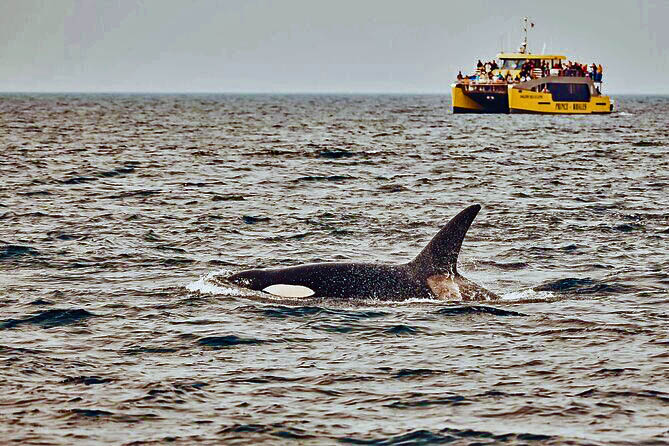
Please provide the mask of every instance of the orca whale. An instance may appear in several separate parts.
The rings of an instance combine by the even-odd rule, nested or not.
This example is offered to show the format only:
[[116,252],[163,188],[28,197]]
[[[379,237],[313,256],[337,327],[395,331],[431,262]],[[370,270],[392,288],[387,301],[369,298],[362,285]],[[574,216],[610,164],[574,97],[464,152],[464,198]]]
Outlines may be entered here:
[[460,275],[457,270],[457,260],[464,237],[475,217],[481,209],[481,205],[474,205],[465,209],[450,220],[415,258],[407,263],[395,265],[389,264],[357,263],[323,263],[302,265],[284,268],[247,270],[229,276],[226,280],[238,286],[282,297],[299,298],[309,297],[322,298],[397,300],[417,299],[466,300],[496,300],[498,296]]

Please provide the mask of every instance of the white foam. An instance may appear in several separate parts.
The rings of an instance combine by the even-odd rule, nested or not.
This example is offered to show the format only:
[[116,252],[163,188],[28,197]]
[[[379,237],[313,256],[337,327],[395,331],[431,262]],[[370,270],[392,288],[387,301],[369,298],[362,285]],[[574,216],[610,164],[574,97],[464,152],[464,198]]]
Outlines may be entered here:
[[531,300],[532,301],[547,301],[554,300],[556,297],[552,292],[548,291],[537,291],[529,289],[519,291],[507,293],[500,296],[500,301],[509,302],[515,302]]
[[219,270],[221,271],[210,272],[202,276],[197,280],[185,286],[186,289],[192,292],[197,292],[202,294],[221,295],[231,296],[238,295],[242,295],[239,288],[221,286],[215,283],[214,278],[220,275],[229,275],[231,271],[225,270]]

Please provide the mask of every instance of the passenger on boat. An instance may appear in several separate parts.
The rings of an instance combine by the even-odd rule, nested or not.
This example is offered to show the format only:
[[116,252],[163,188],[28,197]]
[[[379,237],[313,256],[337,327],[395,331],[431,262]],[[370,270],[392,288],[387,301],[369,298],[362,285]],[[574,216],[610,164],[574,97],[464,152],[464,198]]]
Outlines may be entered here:
[[475,73],[478,75],[484,74],[485,72],[485,67],[481,60],[478,60]]
[[602,83],[603,69],[603,68],[601,64],[599,64],[597,68],[596,82]]
[[457,76],[457,80],[460,81],[462,81],[464,76],[462,75],[461,71],[459,71]]

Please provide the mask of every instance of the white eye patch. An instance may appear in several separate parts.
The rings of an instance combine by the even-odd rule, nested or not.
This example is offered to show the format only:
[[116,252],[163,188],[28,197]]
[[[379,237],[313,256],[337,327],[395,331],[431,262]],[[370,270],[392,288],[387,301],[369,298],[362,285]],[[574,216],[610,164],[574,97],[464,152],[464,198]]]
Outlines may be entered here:
[[297,298],[308,297],[314,295],[315,293],[313,290],[307,287],[298,285],[274,284],[263,289],[262,291],[276,296],[284,297]]

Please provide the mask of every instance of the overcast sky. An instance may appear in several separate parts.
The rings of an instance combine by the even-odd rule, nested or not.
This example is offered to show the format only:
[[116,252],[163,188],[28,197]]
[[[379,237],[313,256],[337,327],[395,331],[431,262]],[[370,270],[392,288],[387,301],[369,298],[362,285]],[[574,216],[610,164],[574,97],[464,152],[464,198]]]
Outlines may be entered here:
[[0,91],[209,92],[365,92],[447,93],[459,69],[469,73],[478,59],[492,59],[501,48],[516,49],[521,39],[520,18],[528,15],[536,25],[529,34],[531,52],[557,52],[584,63],[600,62],[604,67],[605,93],[669,93],[669,0],[533,0],[457,0],[328,0],[0,0]]

